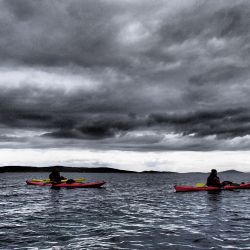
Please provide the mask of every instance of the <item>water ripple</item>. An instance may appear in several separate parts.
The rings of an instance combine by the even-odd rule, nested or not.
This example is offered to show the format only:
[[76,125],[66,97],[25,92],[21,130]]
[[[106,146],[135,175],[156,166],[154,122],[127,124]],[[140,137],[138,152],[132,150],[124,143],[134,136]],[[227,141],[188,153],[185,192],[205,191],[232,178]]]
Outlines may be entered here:
[[[250,224],[250,191],[210,193],[206,192],[194,193],[174,193],[172,184],[181,183],[195,183],[206,176],[202,175],[168,174],[85,174],[89,180],[104,179],[108,182],[106,188],[100,189],[62,189],[57,190],[46,187],[25,186],[26,173],[5,174],[1,176],[0,204],[1,208],[0,221],[0,248],[5,250],[12,249],[51,249],[56,250],[79,249],[209,249],[250,249],[250,240],[249,236]],[[245,174],[243,176],[231,176],[245,182],[250,176]],[[37,177],[37,173],[33,173],[33,177],[44,178],[43,174]],[[81,177],[73,172],[71,177]]]

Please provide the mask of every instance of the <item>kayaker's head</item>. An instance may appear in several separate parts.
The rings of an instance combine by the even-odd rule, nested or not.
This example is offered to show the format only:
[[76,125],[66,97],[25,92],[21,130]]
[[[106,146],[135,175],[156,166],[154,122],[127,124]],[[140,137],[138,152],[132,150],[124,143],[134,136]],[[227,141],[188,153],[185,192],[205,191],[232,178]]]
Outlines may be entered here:
[[217,170],[216,169],[212,169],[211,171],[211,175],[212,175],[216,176],[217,174]]

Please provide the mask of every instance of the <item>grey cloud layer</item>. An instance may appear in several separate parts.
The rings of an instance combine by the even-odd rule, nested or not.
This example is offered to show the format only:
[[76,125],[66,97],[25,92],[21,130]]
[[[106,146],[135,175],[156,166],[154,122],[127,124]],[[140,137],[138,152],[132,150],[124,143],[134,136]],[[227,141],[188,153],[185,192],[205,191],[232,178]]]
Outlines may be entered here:
[[[143,150],[165,150],[177,149],[181,150],[246,149],[250,148],[247,137],[250,133],[249,84],[249,45],[250,3],[246,1],[190,1],[186,3],[179,1],[113,1],[109,0],[89,1],[55,1],[8,0],[0,2],[0,68],[0,121],[3,133],[5,128],[43,130],[40,145],[62,146],[62,139],[65,145],[78,146],[91,144],[91,147],[98,147],[103,144],[107,147]],[[94,88],[79,84],[73,89],[63,87],[61,71],[69,81],[65,85],[73,85],[73,75],[79,75],[83,79],[88,78],[89,84]],[[164,136],[171,133],[180,135],[174,144]],[[13,72],[14,78],[2,77],[5,70]],[[0,138],[2,142],[14,141],[9,137],[3,134]],[[40,76],[34,80],[34,73],[44,71],[44,78]],[[14,75],[21,71],[26,76],[20,80]],[[243,139],[232,146],[229,142],[239,137]],[[52,79],[61,87],[51,88],[55,83]],[[52,71],[58,78],[51,77]],[[25,138],[32,143],[31,138]],[[145,131],[153,133],[148,135]]]

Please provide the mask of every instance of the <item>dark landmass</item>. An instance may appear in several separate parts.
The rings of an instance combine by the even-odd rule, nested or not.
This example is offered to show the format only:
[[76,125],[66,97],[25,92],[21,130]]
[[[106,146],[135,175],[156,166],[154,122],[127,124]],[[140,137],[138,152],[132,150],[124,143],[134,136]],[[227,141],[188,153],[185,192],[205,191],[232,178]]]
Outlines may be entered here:
[[[233,170],[218,171],[218,174],[224,173],[233,174],[242,173],[246,173],[248,172],[237,171],[239,170],[235,170],[231,169]],[[210,170],[209,172],[190,172],[184,174],[210,174]]]
[[218,172],[221,173],[233,173],[231,174],[236,173],[243,173],[245,172],[235,170],[231,169],[233,170],[229,170]]
[[[51,172],[53,168],[57,168],[60,172],[69,172],[90,173],[148,173],[153,174],[157,173],[166,174],[177,174],[177,172],[165,171],[152,171],[154,170],[148,171],[139,172],[133,171],[116,169],[112,168],[104,167],[93,168],[81,167],[77,167],[57,166],[42,167],[26,166],[3,166],[1,167],[0,168],[0,173],[9,172]],[[227,171],[222,171],[218,173],[231,173],[229,174],[243,173],[243,172],[235,170],[225,170]],[[184,174],[205,174],[207,173],[197,172],[188,172]]]
[[140,173],[159,173],[166,174],[167,173],[168,174],[175,173],[177,172],[165,171],[156,171],[150,170],[152,171],[144,171]]
[[105,167],[94,168],[78,167],[55,166],[45,167],[41,167],[23,166],[2,166],[4,167],[0,167],[0,173],[7,172],[51,172],[55,167],[61,172],[71,172],[90,173],[137,173],[133,171],[122,170]]

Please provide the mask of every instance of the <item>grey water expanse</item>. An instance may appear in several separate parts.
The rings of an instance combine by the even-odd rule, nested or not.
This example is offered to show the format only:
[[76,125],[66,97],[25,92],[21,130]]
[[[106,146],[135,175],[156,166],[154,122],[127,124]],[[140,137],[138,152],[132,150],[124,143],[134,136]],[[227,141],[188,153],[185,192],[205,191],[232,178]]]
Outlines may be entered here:
[[[27,186],[24,181],[29,178],[45,178],[48,173],[0,173],[0,249],[133,249],[250,249],[250,190],[232,191],[224,191],[217,193],[200,192],[196,193],[174,193],[173,184],[192,184],[206,180],[206,174],[197,174],[125,173],[88,173],[84,175],[88,180],[107,180],[106,188],[96,189],[61,189],[57,190],[47,187]],[[225,180],[232,180],[236,182],[250,181],[250,174],[240,173],[219,175]],[[81,173],[64,173],[70,178],[84,176]]]

